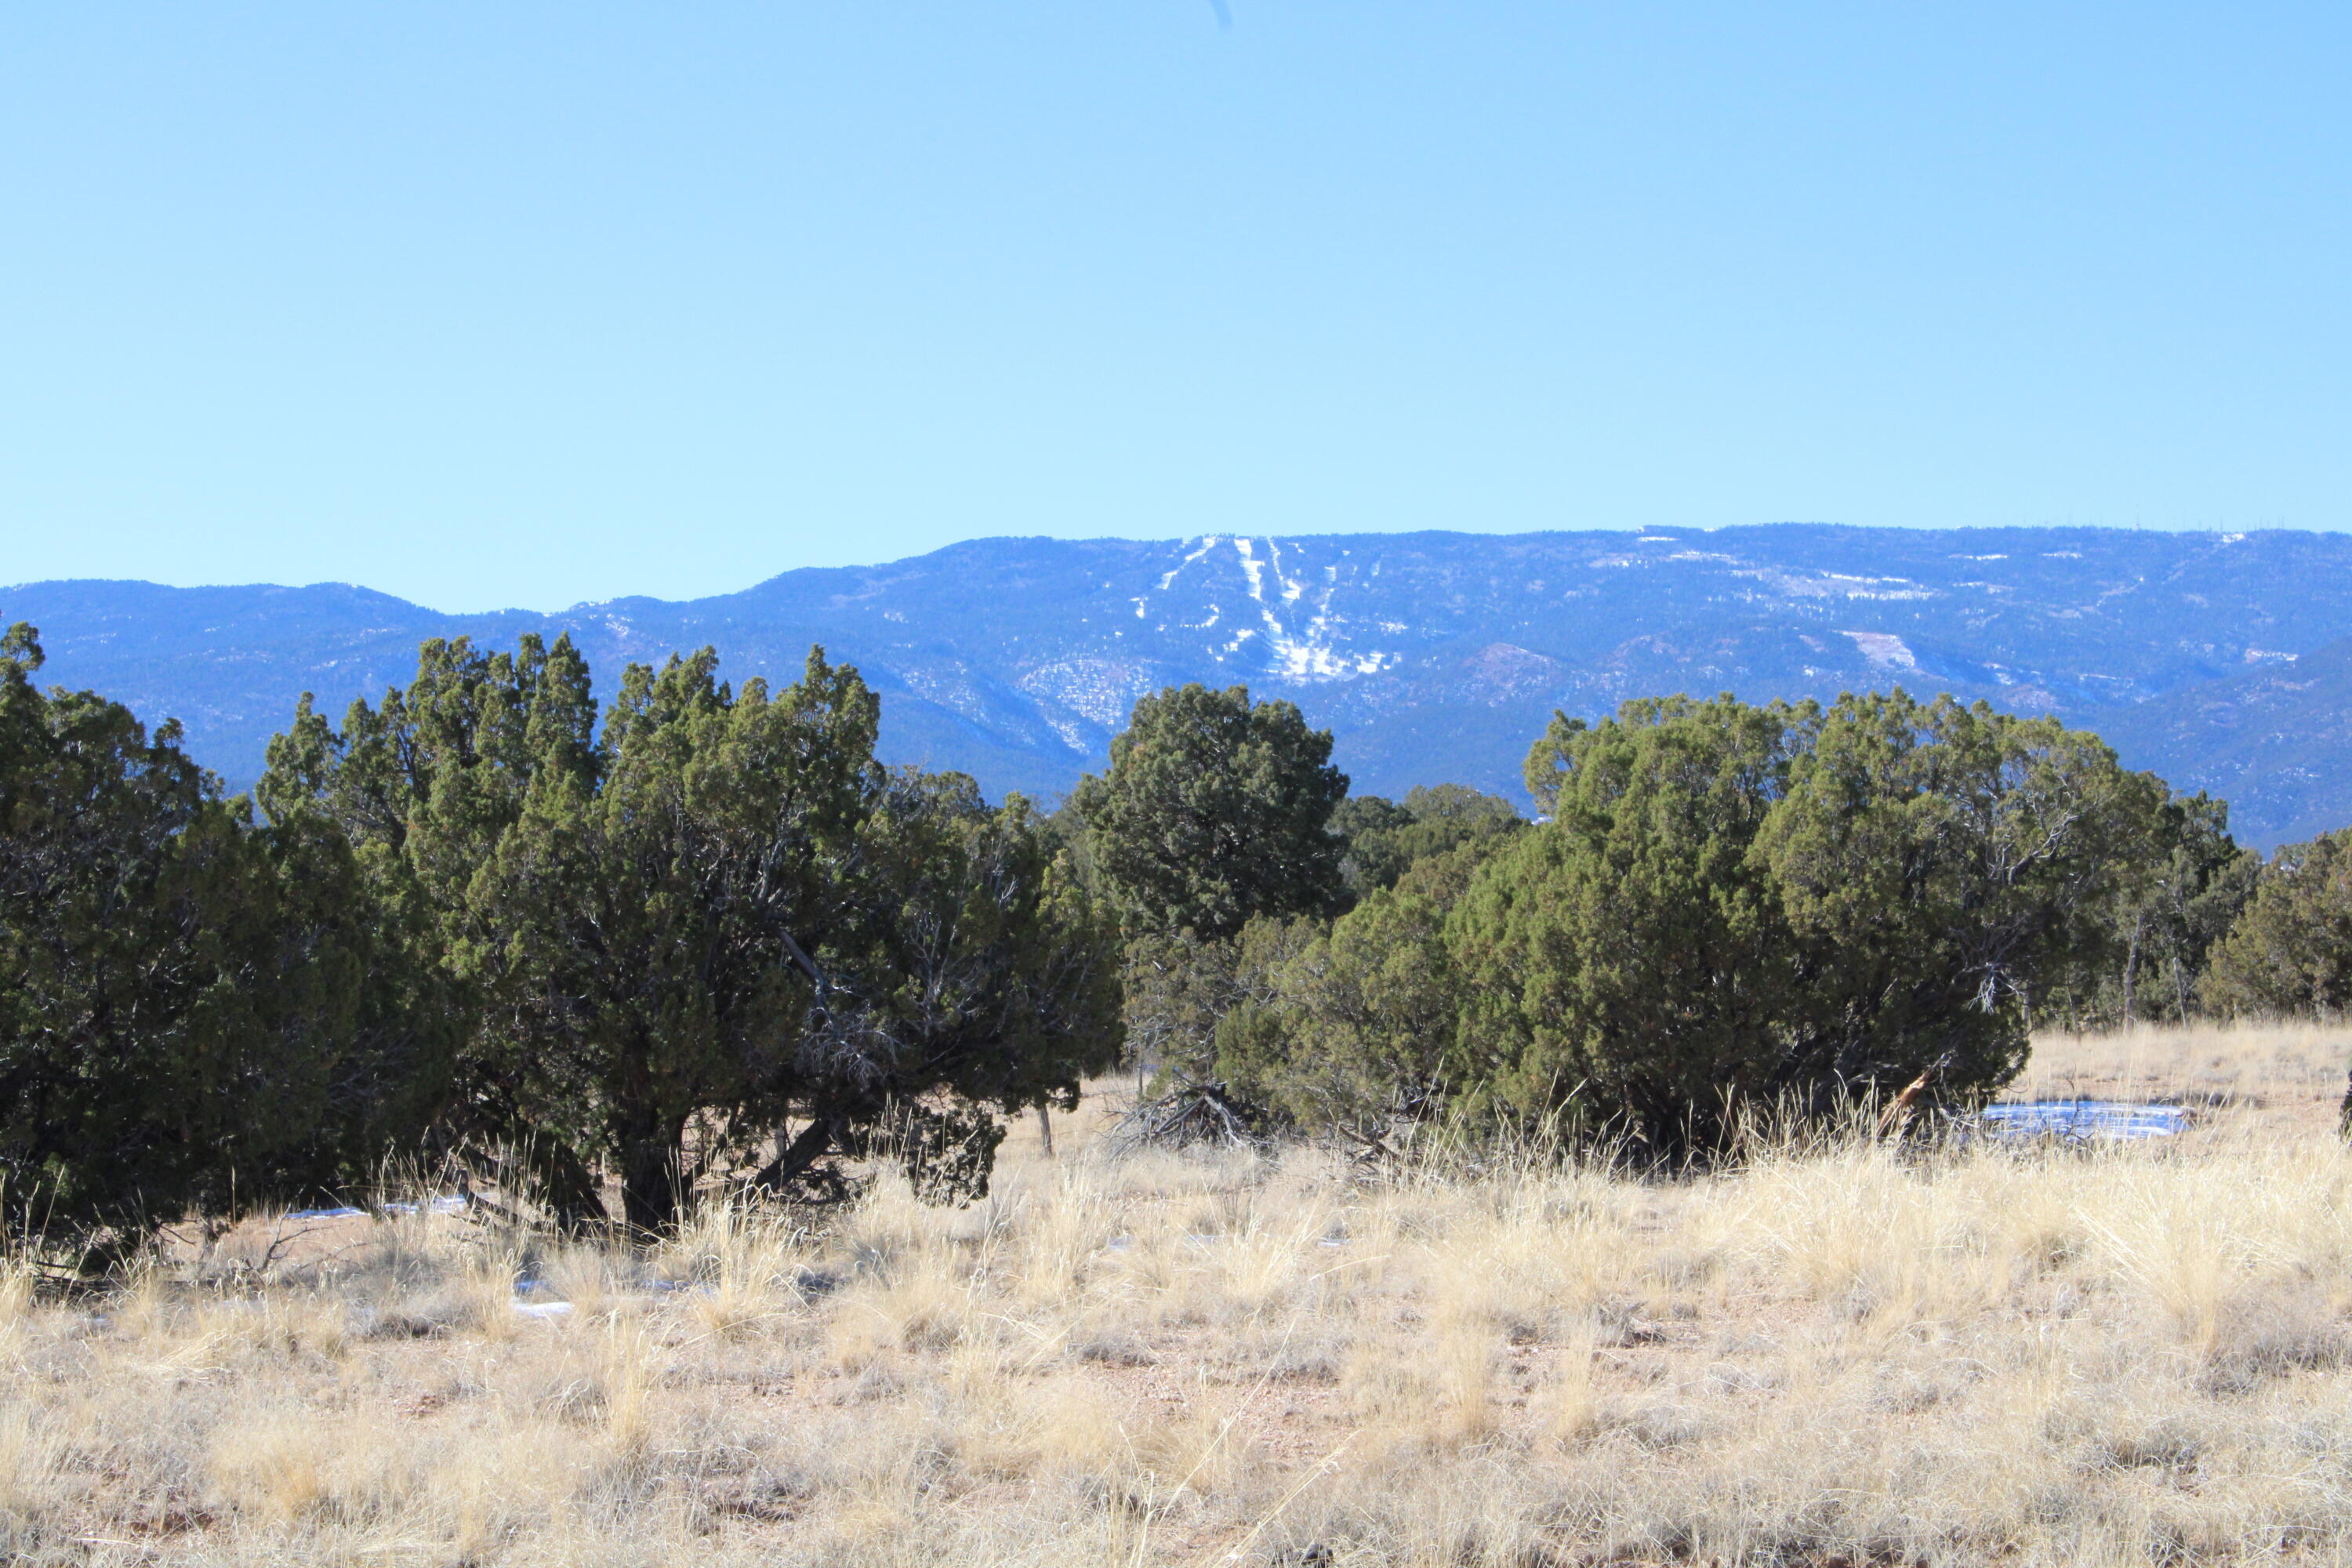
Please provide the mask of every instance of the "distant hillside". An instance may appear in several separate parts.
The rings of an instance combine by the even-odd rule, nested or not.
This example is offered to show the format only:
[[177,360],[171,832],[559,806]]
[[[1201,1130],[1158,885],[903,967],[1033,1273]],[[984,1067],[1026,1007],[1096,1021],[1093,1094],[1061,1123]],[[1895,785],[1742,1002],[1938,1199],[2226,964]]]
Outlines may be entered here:
[[2242,837],[2263,845],[2352,819],[2352,652],[2336,644],[2352,635],[2352,536],[2313,533],[2195,534],[2042,529],[1923,531],[1781,524],[1708,531],[1196,538],[1175,542],[982,540],[882,566],[793,571],[740,593],[684,603],[629,598],[560,613],[446,616],[355,586],[172,588],[135,583],[61,581],[0,589],[0,619],[40,626],[56,680],[120,695],[148,718],[181,717],[196,754],[236,784],[249,780],[300,690],[314,689],[327,711],[407,679],[420,638],[464,634],[503,646],[525,630],[570,631],[607,680],[621,662],[713,643],[732,676],[791,679],[813,641],[859,665],[885,696],[886,754],[973,773],[990,789],[1055,795],[1100,761],[1136,695],[1193,679],[1289,697],[1339,736],[1339,759],[1360,788],[1390,793],[1446,778],[1517,793],[1517,761],[1553,708],[1596,716],[1632,694],[1729,689],[1754,700],[1904,684],[2097,724],[2134,763],[2230,796]]
[[2140,766],[2154,769],[2180,788],[2203,790],[2230,800],[2242,837],[2267,844],[2301,839],[2352,823],[2352,637],[2331,643],[2292,662],[2268,665],[2091,721],[2120,752]]

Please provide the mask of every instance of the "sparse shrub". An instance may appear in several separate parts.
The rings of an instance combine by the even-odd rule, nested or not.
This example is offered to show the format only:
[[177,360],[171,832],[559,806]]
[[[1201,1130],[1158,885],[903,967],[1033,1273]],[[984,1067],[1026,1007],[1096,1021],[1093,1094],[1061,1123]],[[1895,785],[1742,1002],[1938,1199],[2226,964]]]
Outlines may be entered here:
[[2334,1369],[2352,1359],[2352,1334],[2319,1289],[2307,1279],[2286,1279],[2232,1292],[2221,1302],[2206,1358],[2205,1388],[2219,1394],[2248,1394],[2266,1383],[2299,1373]]

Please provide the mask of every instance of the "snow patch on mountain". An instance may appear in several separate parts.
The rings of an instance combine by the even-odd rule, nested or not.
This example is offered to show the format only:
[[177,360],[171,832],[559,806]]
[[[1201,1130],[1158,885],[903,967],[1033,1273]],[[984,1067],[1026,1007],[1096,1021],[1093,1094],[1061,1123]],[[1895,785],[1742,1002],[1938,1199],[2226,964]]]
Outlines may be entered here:
[[[1110,731],[1123,725],[1135,700],[1159,686],[1160,675],[1144,661],[1083,658],[1053,661],[1034,668],[1017,678],[1015,687],[1030,695],[1045,698]],[[1070,742],[1084,751],[1093,742]]]
[[[1268,677],[1288,684],[1315,684],[1355,679],[1395,668],[1404,656],[1391,650],[1353,647],[1345,634],[1346,617],[1334,613],[1334,601],[1345,583],[1339,563],[1325,564],[1318,573],[1296,558],[1301,552],[1295,544],[1288,556],[1278,540],[1206,535],[1159,580],[1158,594],[1171,594],[1184,569],[1202,561],[1221,559],[1238,570],[1243,586],[1255,610],[1258,626],[1236,627],[1203,650],[1221,664],[1244,654]],[[1205,620],[1186,619],[1194,601],[1172,617],[1176,625],[1204,632],[1217,626],[1223,616],[1223,605],[1207,601]],[[1148,595],[1133,599],[1139,618],[1150,618]]]
[[1202,559],[1220,542],[1219,536],[1202,536],[1199,548],[1183,557],[1177,565],[1161,575],[1159,584],[1159,590],[1164,593],[1170,589],[1183,567]]
[[1760,580],[1783,596],[1797,598],[1836,598],[1891,601],[1923,600],[1937,597],[1936,591],[1902,577],[1864,575],[1832,572],[1806,573],[1765,566],[1742,569],[1735,574]]
[[[68,583],[1,588],[0,626],[22,618],[42,626],[53,678],[121,695],[151,721],[180,714],[201,760],[248,783],[299,692],[316,690],[325,710],[408,679],[421,638],[465,635],[502,648],[525,633],[573,636],[605,689],[625,662],[714,644],[730,679],[796,679],[811,643],[865,670],[886,697],[882,734],[889,759],[971,770],[989,790],[1056,794],[1101,756],[1138,696],[1191,680],[1289,698],[1339,737],[1340,761],[1362,787],[1391,793],[1445,778],[1513,790],[1518,760],[1554,710],[1596,718],[1627,696],[1731,690],[1754,700],[1901,684],[2095,725],[2123,725],[2143,702],[2168,705],[2131,727],[2177,784],[2225,786],[2253,839],[2352,819],[2352,782],[2270,795],[2200,759],[2241,733],[2286,731],[2279,747],[2231,758],[2322,772],[2320,758],[2352,755],[2352,724],[2304,743],[2334,685],[2298,691],[2327,668],[2316,651],[2352,634],[2352,535],[2263,532],[2244,536],[2063,530],[1880,531],[1793,525],[1717,531],[1464,535],[1440,532],[1284,538],[1210,533],[1167,541],[972,541],[912,562],[793,572],[742,593],[680,605],[631,597],[560,613],[453,616],[341,588],[169,590],[132,584]],[[2227,677],[2212,700],[2185,695]]]
[[1842,635],[1851,639],[1874,668],[1916,670],[1919,663],[1913,652],[1901,637],[1893,634],[1858,631],[1842,631]]

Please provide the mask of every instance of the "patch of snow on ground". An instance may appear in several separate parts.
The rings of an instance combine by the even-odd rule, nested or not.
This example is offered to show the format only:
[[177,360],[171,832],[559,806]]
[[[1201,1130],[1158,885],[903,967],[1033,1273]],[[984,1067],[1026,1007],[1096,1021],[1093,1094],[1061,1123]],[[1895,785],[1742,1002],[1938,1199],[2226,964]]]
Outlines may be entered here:
[[1988,1136],[2015,1140],[2054,1139],[2063,1142],[2120,1142],[2176,1135],[2189,1124],[2190,1111],[2178,1105],[2084,1100],[1995,1104],[1985,1108],[1979,1120]]

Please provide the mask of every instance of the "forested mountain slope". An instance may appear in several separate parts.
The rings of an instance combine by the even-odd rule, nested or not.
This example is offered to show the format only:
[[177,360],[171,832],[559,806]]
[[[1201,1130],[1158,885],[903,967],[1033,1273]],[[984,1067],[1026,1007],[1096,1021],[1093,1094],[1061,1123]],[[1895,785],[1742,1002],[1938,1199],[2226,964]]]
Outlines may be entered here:
[[884,751],[894,759],[971,771],[988,789],[1057,794],[1099,760],[1136,695],[1191,679],[1289,697],[1339,735],[1339,758],[1361,788],[1398,794],[1413,784],[1450,779],[1517,793],[1517,762],[1553,709],[1596,715],[1633,694],[1732,691],[1753,700],[1891,685],[1957,694],[2101,727],[2134,763],[2230,795],[2243,836],[2260,844],[2352,820],[2352,650],[2328,647],[2352,635],[2352,535],[2273,531],[2226,535],[2060,528],[1924,531],[1789,524],[1705,531],[1201,537],[1162,542],[983,539],[882,566],[793,571],[740,593],[681,603],[626,598],[554,614],[446,615],[352,585],[175,589],[124,582],[52,582],[0,589],[0,620],[38,624],[51,660],[46,678],[109,691],[151,719],[181,717],[195,753],[235,783],[255,776],[265,743],[307,688],[329,712],[408,677],[420,637],[465,634],[502,645],[524,630],[571,631],[606,680],[625,660],[714,643],[730,677],[795,677],[813,640],[859,667],[886,695]]
[[2200,788],[2230,800],[2241,837],[2260,843],[2301,839],[2352,824],[2352,637],[2331,643],[2292,662],[2270,663],[2134,708],[2089,717],[2087,721],[2135,763],[2156,770],[2180,788]]

